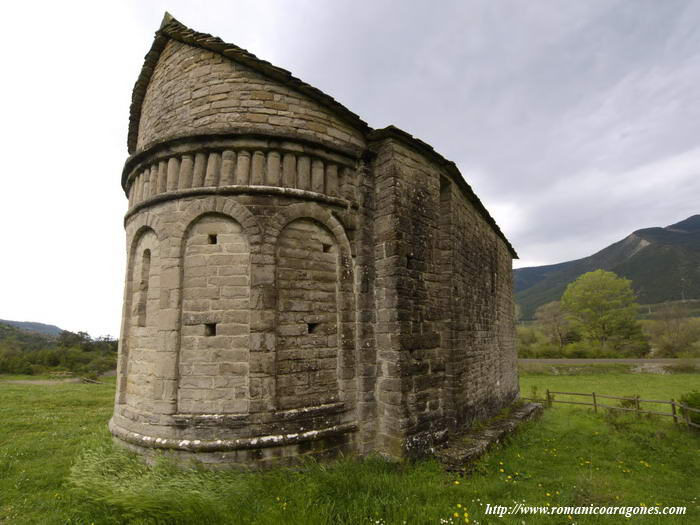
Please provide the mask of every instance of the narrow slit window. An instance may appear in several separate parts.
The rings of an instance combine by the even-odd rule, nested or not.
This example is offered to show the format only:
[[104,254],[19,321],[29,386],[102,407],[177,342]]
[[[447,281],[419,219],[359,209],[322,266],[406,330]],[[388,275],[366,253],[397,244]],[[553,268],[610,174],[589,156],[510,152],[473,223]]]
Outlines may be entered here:
[[324,253],[328,253],[331,252],[332,248],[332,244],[322,243],[322,250]]
[[205,326],[205,336],[209,337],[216,336],[217,332],[217,324],[215,323],[205,323],[204,328]]
[[147,324],[147,306],[150,274],[151,252],[148,248],[143,252],[141,264],[141,273],[138,288],[137,317],[137,325],[144,328]]
[[445,177],[440,177],[440,200],[443,202],[449,201],[451,194],[451,183]]
[[315,333],[319,325],[319,323],[307,323],[307,332],[308,334],[312,334]]
[[217,244],[218,242],[218,235],[216,234],[209,234],[208,237],[208,244]]

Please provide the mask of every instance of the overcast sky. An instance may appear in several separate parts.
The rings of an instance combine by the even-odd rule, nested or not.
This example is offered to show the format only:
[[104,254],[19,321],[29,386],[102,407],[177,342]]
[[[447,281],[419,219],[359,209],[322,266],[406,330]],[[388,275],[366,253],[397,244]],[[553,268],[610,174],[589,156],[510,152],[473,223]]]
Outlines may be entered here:
[[197,2],[143,1],[119,2],[13,2],[3,7],[3,30],[0,34],[3,167],[0,194],[2,253],[0,260],[0,318],[51,323],[70,330],[119,336],[125,257],[123,223],[126,200],[120,188],[120,171],[127,156],[126,141],[131,90],[165,10],[193,29],[214,34],[286,69],[339,100],[375,128],[393,124],[426,141],[457,165],[521,255],[515,266],[548,264],[586,256],[642,227],[669,225],[700,211],[700,2],[690,0],[482,1],[255,1]]

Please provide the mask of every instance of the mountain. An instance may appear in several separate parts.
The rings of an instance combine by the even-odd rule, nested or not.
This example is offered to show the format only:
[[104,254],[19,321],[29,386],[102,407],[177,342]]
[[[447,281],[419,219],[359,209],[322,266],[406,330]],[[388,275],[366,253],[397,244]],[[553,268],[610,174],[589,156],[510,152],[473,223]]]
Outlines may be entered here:
[[34,351],[55,346],[57,341],[56,337],[33,331],[24,330],[0,320],[0,359],[3,350],[12,349],[22,351]]
[[652,304],[667,301],[687,299],[700,299],[700,215],[694,215],[678,223],[665,227],[656,227],[637,230],[625,238],[588,257],[552,265],[515,269],[514,274],[516,300],[520,306],[523,318],[531,319],[538,307],[548,302],[559,300],[567,285],[584,273],[600,269],[610,271],[631,280],[640,304]]
[[27,332],[34,332],[50,336],[58,336],[63,330],[58,326],[35,322],[25,322],[6,320],[0,319],[0,323],[12,326]]

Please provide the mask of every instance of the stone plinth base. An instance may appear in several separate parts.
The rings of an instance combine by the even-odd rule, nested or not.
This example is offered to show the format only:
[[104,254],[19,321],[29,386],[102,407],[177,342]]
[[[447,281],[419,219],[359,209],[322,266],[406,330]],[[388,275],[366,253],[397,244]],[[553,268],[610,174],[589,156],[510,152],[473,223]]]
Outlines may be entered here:
[[486,453],[491,447],[499,443],[507,436],[513,433],[521,423],[539,416],[543,410],[542,405],[537,403],[527,403],[514,409],[506,418],[489,421],[486,427],[471,431],[451,437],[448,445],[436,451],[435,456],[445,467],[449,472],[465,472],[469,470],[469,465]]
[[195,464],[213,469],[236,468],[250,470],[299,464],[309,459],[326,460],[350,453],[355,449],[353,440],[355,427],[351,425],[341,425],[327,429],[299,434],[269,436],[244,440],[182,440],[150,437],[124,430],[111,423],[110,428],[117,444],[142,455],[149,464],[161,457],[169,458],[182,465]]

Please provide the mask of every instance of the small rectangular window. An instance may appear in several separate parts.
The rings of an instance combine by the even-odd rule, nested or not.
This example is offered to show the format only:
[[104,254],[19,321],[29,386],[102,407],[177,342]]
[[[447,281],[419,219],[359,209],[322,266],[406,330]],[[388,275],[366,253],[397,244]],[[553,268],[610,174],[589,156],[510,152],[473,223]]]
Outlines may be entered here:
[[311,334],[314,333],[317,329],[319,325],[319,323],[307,323],[307,333]]
[[332,244],[330,244],[322,243],[322,249],[324,253],[328,253],[330,252],[332,248]]
[[205,336],[209,337],[212,336],[216,336],[217,328],[217,327],[216,323],[207,323],[204,325],[205,329]]
[[208,237],[208,243],[211,244],[217,244],[218,240],[218,238],[217,234],[209,234]]

